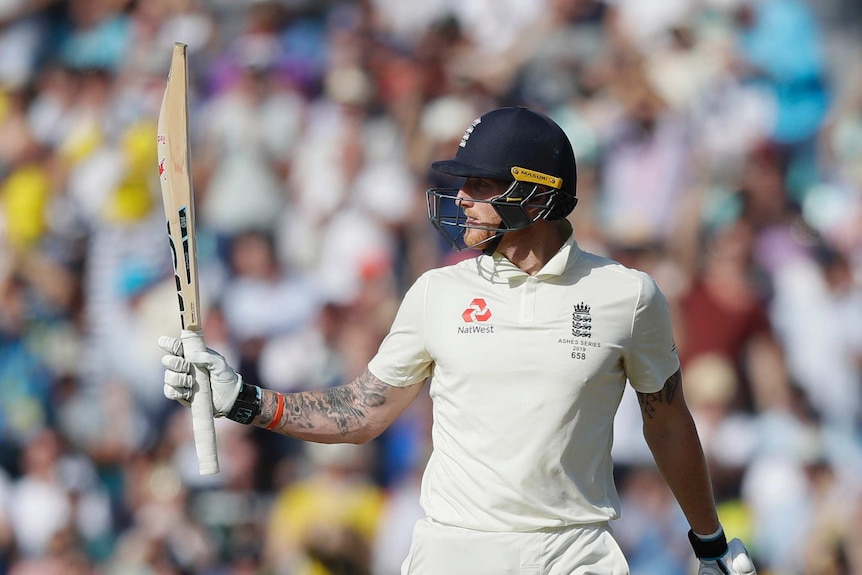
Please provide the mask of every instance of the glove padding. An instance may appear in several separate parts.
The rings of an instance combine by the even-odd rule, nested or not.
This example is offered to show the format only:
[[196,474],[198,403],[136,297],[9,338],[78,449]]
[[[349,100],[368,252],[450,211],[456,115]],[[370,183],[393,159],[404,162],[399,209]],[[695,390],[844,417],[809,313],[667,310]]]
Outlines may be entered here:
[[[699,562],[698,575],[756,575],[756,571],[752,559],[742,541],[737,538],[733,538],[727,545],[724,553],[717,557],[704,557],[698,556]],[[698,553],[698,547],[693,539],[692,542],[697,556]],[[723,532],[720,539],[724,539]]]
[[188,407],[194,392],[194,377],[191,372],[193,364],[208,373],[212,390],[213,412],[216,417],[221,417],[230,412],[239,394],[243,384],[241,376],[229,366],[223,356],[208,347],[205,352],[190,352],[186,358],[181,339],[161,335],[158,340],[158,346],[166,352],[161,361],[166,370],[164,376],[164,394],[166,398],[177,401]]

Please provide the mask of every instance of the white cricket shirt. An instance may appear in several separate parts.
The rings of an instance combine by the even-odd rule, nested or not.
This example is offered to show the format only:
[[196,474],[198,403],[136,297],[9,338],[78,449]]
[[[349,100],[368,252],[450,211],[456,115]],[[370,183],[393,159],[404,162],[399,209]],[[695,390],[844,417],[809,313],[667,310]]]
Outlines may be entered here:
[[430,394],[433,400],[433,449],[422,480],[421,503],[428,517],[446,524],[486,531],[520,531],[606,521],[619,516],[619,501],[613,481],[611,452],[613,420],[628,379],[637,391],[657,392],[679,367],[666,300],[648,274],[623,267],[617,262],[582,251],[572,237],[536,276],[529,276],[503,257],[483,255],[424,273],[406,294],[391,329],[369,366],[371,373],[390,385],[407,386],[431,377]]

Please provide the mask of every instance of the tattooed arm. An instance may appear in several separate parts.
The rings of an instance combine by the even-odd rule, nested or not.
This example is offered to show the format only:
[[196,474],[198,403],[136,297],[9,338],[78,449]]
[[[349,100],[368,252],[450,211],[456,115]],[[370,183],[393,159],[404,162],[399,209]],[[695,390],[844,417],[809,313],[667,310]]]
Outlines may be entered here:
[[660,391],[652,393],[637,393],[643,419],[644,436],[660,471],[679,504],[693,530],[697,533],[706,535],[715,532],[719,527],[711,483],[702,448],[694,423],[683,396],[681,373],[678,369],[666,382]]
[[[254,424],[294,438],[322,443],[364,443],[378,436],[397,418],[418,394],[423,385],[417,384],[405,387],[391,386],[378,379],[367,370],[349,384],[329,389],[280,394],[272,390],[262,389],[261,413],[254,420]],[[272,424],[278,410],[278,395],[283,398],[283,409],[278,423]]]

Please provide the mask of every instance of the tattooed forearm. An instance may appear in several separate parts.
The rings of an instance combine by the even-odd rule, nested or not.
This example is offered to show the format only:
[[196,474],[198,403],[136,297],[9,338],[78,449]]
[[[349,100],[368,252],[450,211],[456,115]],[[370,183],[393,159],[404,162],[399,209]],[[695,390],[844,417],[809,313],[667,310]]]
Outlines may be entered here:
[[668,378],[661,390],[653,393],[637,393],[638,400],[644,417],[652,419],[656,416],[659,409],[663,406],[670,406],[681,383],[681,373],[678,369],[673,375]]
[[325,422],[334,422],[341,434],[345,434],[362,426],[365,422],[369,408],[385,404],[384,388],[386,384],[371,380],[366,372],[351,384],[325,390],[298,394],[290,396],[285,409],[287,421],[295,424],[304,429],[312,429],[320,423],[321,416],[325,418]]
[[367,427],[372,421],[371,410],[385,405],[390,387],[366,371],[350,384],[328,389],[296,393],[282,394],[284,405],[278,423],[272,424],[278,410],[278,394],[271,392],[266,393],[258,421],[260,425],[294,436],[347,441],[351,439],[351,434]]

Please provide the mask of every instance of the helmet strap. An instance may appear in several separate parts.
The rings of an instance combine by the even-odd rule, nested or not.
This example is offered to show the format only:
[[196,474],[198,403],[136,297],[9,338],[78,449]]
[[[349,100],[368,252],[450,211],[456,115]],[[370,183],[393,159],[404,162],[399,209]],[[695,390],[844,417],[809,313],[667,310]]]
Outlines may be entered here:
[[482,251],[483,255],[493,255],[500,243],[503,237],[503,231],[501,230],[495,234],[495,236],[488,241]]

